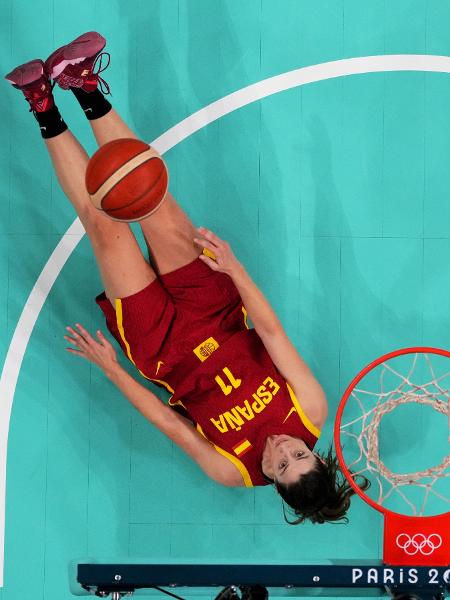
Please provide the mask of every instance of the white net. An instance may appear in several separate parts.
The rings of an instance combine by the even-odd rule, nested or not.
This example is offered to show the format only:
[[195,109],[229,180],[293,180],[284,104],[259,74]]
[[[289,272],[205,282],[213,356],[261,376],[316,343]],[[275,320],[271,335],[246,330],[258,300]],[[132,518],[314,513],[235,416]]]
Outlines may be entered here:
[[448,451],[450,420],[450,359],[445,356],[422,352],[401,355],[381,363],[358,382],[347,400],[342,417],[340,430],[341,444],[346,465],[356,475],[363,475],[371,481],[371,488],[366,492],[373,500],[395,512],[414,515],[437,514],[448,511],[450,503],[450,455]]

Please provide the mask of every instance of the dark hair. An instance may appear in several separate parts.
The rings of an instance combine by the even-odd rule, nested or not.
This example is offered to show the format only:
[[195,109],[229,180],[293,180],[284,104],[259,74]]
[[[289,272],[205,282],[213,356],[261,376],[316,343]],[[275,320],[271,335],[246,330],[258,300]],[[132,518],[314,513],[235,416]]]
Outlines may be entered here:
[[[340,470],[337,458],[330,447],[327,454],[318,453],[324,462],[316,458],[316,466],[306,474],[301,475],[297,481],[286,485],[275,480],[275,487],[283,499],[292,509],[296,518],[293,522],[287,518],[285,509],[283,504],[285,521],[290,524],[297,524],[302,523],[307,519],[314,523],[334,522],[338,521],[344,523],[348,522],[346,515],[350,505],[350,498],[355,492]],[[362,490],[366,490],[370,485],[369,480],[360,474],[359,477],[362,483],[357,483]]]

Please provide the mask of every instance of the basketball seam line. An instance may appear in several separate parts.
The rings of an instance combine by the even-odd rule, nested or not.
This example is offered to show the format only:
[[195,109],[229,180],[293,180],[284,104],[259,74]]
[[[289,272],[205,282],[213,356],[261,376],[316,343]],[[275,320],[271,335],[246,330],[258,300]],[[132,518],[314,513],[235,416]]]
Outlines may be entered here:
[[[148,193],[152,192],[160,182],[162,177],[164,173],[160,172],[157,179],[155,181],[148,189],[143,192],[138,196],[134,197],[128,204],[124,204],[119,207],[108,207],[107,209],[108,213],[114,213],[114,211],[123,210],[121,209],[127,208],[131,206],[137,202]],[[152,159],[150,157],[148,160],[136,166],[124,175],[121,180],[118,181],[116,185],[120,183],[124,179],[125,175],[129,174],[135,171],[139,167],[147,162]],[[110,192],[107,192],[103,198],[104,201]]]
[[150,148],[139,154],[128,161],[113,173],[107,179],[94,194],[90,194],[92,202],[98,209],[102,209],[101,203],[101,199],[109,193],[113,187],[119,183],[127,174],[151,158],[157,157],[162,159],[158,152],[154,148]]

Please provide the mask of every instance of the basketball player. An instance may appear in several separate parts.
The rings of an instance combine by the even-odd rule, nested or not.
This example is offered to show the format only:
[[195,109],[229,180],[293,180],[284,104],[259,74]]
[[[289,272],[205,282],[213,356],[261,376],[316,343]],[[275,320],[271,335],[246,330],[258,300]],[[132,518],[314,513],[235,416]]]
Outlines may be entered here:
[[[330,449],[326,455],[313,451],[327,415],[327,402],[321,386],[289,340],[273,310],[226,242],[204,227],[197,230],[169,192],[158,211],[140,222],[149,250],[150,260],[146,261],[128,224],[111,220],[92,205],[84,184],[88,156],[60,115],[52,93],[55,85],[74,94],[88,119],[99,146],[118,138],[136,138],[105,97],[110,88],[99,75],[109,64],[109,53],[102,52],[106,42],[100,34],[90,31],[52,53],[46,61],[35,59],[14,69],[5,78],[24,95],[37,122],[63,191],[72,203],[89,237],[106,291],[95,299],[105,316],[108,329],[143,376],[172,393],[168,406],[120,367],[114,348],[99,331],[94,339],[80,324],[68,328],[69,351],[97,364],[126,397],[153,424],[185,451],[209,477],[226,486],[256,486],[271,483],[296,514],[295,524],[306,519],[319,523],[344,519],[353,490],[342,477]],[[247,326],[247,313],[255,326]],[[101,68],[104,56],[108,62]]]

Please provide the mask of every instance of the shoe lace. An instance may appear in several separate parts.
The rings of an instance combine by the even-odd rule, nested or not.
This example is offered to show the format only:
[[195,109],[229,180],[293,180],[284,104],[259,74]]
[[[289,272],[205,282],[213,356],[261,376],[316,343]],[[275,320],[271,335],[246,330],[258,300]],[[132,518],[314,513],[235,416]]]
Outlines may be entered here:
[[[97,56],[92,67],[92,73],[97,76],[99,81],[100,85],[101,92],[105,95],[111,95],[110,88],[108,84],[99,74],[105,70],[109,66],[110,62],[110,54],[107,52],[103,52]],[[102,68],[103,56],[106,56],[108,61],[106,65]],[[95,67],[97,63],[100,58],[99,69],[95,74],[94,71]]]

